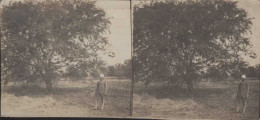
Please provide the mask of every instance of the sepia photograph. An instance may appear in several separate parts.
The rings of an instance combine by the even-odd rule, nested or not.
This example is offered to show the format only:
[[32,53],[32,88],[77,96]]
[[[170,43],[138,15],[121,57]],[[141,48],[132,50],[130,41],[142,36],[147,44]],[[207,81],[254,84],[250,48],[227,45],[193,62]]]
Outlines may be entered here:
[[94,1],[90,0],[3,0],[1,3],[1,100],[1,116],[8,117],[111,117],[124,117],[129,116],[130,104],[131,74],[131,42],[130,19],[130,1],[98,0]]
[[138,117],[147,118],[174,119],[178,120],[183,119],[193,119],[244,120],[257,120],[259,117],[259,96],[260,62],[260,0],[254,0],[175,0],[133,0],[133,59],[134,85],[134,115]]
[[1,78],[1,117],[66,117],[89,118],[127,118],[189,120],[258,120],[260,115],[259,107],[260,89],[260,16],[260,0],[0,0]]

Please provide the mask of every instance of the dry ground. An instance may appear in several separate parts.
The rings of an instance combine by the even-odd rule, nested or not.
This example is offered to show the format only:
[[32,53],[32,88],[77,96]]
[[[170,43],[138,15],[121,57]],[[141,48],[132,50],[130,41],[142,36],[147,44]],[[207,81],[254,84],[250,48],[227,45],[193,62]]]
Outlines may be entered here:
[[108,93],[106,97],[106,102],[105,107],[103,111],[97,110],[94,109],[94,103],[93,101],[94,93],[97,81],[77,81],[73,82],[69,81],[60,81],[57,86],[53,95],[47,95],[44,86],[40,87],[41,88],[34,86],[24,87],[21,85],[10,85],[6,87],[2,93],[2,99],[1,104],[2,116],[12,116],[19,117],[23,116],[32,117],[44,116],[53,117],[106,117],[127,117],[129,114],[130,87],[130,80],[107,79],[107,83],[109,88]]
[[[34,117],[32,116],[65,117],[129,117],[130,87],[130,80],[107,79],[109,87],[108,94],[105,99],[107,99],[104,111],[95,110],[93,106],[93,97],[97,81],[77,81],[73,82],[67,81],[60,81],[57,86],[53,95],[47,95],[44,86],[40,87],[32,86],[26,88],[21,85],[9,85],[2,91],[1,108],[3,116],[13,116],[18,117],[23,116]],[[233,99],[238,83],[205,83],[200,85],[198,89],[195,90],[195,96],[193,100],[188,97],[184,88],[167,88],[155,85],[146,88],[141,84],[137,83],[134,88],[135,89],[134,100],[134,117],[141,118],[166,118],[187,119],[209,119],[232,120],[257,120],[259,111],[259,80],[254,81],[249,81],[251,90],[246,114],[238,113],[235,112]]]
[[259,80],[255,80],[253,81],[249,81],[250,89],[251,87],[247,110],[245,114],[235,112],[235,101],[234,103],[235,94],[234,94],[237,89],[238,82],[232,83],[203,83],[194,91],[195,95],[193,100],[188,97],[186,93],[186,89],[180,88],[163,88],[157,85],[152,85],[146,88],[141,84],[137,84],[135,87],[135,96],[134,94],[135,101],[134,108],[135,112],[135,116],[139,117],[150,118],[166,118],[189,119],[191,118],[196,119],[208,119],[231,120],[258,120],[259,108]]

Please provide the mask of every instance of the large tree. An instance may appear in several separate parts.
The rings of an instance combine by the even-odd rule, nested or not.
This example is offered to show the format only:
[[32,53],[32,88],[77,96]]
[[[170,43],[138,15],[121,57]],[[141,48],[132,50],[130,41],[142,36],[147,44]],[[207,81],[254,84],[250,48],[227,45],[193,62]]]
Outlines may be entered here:
[[79,69],[85,72],[90,72],[96,69],[97,65],[102,61],[98,54],[99,51],[105,51],[108,41],[103,35],[109,32],[108,29],[110,23],[109,18],[106,17],[106,13],[101,9],[96,7],[95,2],[90,2],[79,0],[60,0],[58,1],[48,1],[38,2],[32,1],[18,2],[14,2],[7,5],[3,6],[1,17],[2,28],[1,31],[1,74],[3,74],[8,78],[17,81],[25,81],[30,82],[38,80],[42,80],[45,82],[47,90],[51,92],[53,87],[52,83],[56,76],[68,68],[72,68]]
[[250,50],[251,44],[247,36],[250,32],[250,28],[252,23],[246,11],[237,6],[237,2],[221,0],[198,0],[194,1],[190,0],[184,1],[174,1],[166,1],[146,3],[135,6],[134,11],[133,45],[134,51],[134,74],[135,80],[142,80],[148,82],[164,82],[170,84],[186,83],[188,90],[192,92],[196,83],[202,77],[212,68],[217,68],[221,66],[221,70],[230,71],[237,67],[238,63],[242,62],[241,54],[249,55],[253,57],[255,54]]

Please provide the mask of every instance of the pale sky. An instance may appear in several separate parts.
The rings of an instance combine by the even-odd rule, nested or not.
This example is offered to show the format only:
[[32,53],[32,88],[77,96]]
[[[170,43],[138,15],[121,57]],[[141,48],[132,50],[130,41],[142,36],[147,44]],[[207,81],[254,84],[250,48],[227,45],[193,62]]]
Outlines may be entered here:
[[107,62],[108,65],[113,65],[117,63],[123,63],[125,60],[130,59],[131,59],[131,39],[130,20],[130,2],[128,1],[105,0],[97,0],[96,6],[101,8],[104,9],[108,16],[109,17],[113,17],[110,19],[111,23],[110,30],[111,34],[107,36],[110,43],[111,44],[110,48],[114,53],[115,51],[115,57],[112,58],[107,56],[108,55],[102,55],[103,59]]
[[257,58],[255,59],[250,58],[248,57],[244,57],[245,60],[251,65],[253,65],[260,64],[260,12],[260,0],[239,0],[238,5],[240,7],[245,9],[250,17],[254,17],[253,21],[252,19],[253,24],[251,28],[252,32],[252,35],[249,36],[251,41],[253,45],[252,50],[257,54]]

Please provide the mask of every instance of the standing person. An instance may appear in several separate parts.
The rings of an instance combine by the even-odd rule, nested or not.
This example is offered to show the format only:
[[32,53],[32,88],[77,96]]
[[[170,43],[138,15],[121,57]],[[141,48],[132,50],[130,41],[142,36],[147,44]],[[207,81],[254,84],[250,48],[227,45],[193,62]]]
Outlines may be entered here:
[[238,88],[236,101],[237,107],[236,111],[239,112],[240,108],[241,101],[243,104],[243,113],[245,113],[246,107],[247,106],[246,103],[249,96],[249,86],[247,82],[246,75],[242,75],[241,78],[242,81],[240,82]]
[[94,96],[95,102],[95,108],[98,109],[103,110],[105,101],[104,97],[107,91],[107,84],[105,80],[104,82],[104,75],[102,74],[100,74],[100,80],[97,84],[96,90],[95,93],[95,98]]

